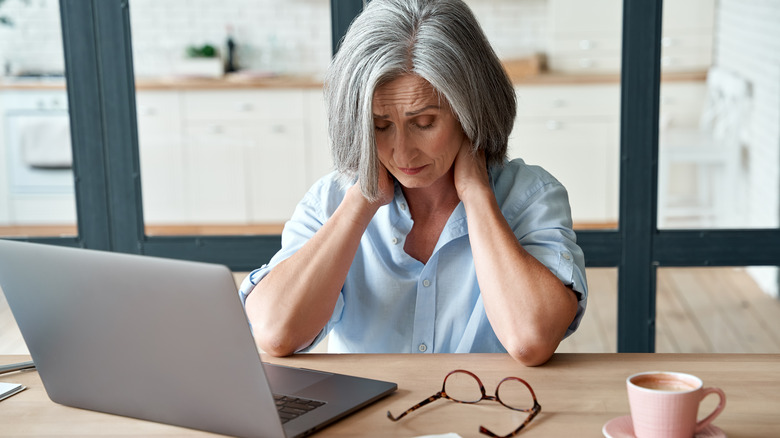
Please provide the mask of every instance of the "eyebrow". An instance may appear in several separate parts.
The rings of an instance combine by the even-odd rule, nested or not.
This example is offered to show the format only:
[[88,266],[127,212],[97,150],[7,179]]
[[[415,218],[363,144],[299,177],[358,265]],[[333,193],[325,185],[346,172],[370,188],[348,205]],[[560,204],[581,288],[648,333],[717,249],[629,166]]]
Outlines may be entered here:
[[[429,109],[441,109],[440,106],[436,105],[429,105],[417,110],[411,111],[405,113],[405,116],[409,117],[410,116],[414,116],[419,114]],[[377,118],[383,119],[387,119],[391,116],[387,115],[382,115],[374,114],[373,116]]]

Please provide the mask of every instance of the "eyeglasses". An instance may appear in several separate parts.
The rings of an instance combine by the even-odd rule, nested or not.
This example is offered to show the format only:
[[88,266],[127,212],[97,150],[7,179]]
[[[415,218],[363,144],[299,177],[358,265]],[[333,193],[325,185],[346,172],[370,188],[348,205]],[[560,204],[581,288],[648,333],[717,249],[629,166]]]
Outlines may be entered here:
[[495,434],[483,426],[479,428],[480,433],[497,438],[506,438],[515,436],[541,412],[541,406],[538,402],[531,386],[525,381],[517,377],[507,377],[500,381],[495,392],[495,396],[488,396],[484,386],[476,375],[468,371],[459,369],[450,372],[444,379],[442,390],[425,400],[412,407],[395,418],[388,410],[387,415],[390,420],[397,421],[413,411],[439,399],[444,398],[459,403],[474,404],[484,400],[496,401],[509,409],[529,413],[529,415],[519,427],[509,434],[501,436]]

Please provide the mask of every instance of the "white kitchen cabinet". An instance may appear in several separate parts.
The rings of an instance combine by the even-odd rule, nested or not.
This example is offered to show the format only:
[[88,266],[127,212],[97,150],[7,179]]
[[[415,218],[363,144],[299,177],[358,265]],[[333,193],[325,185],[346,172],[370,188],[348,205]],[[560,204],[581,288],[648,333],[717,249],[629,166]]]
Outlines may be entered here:
[[[580,73],[619,73],[621,66],[622,16],[622,0],[548,0],[548,20],[550,31],[548,66],[553,71]],[[661,43],[662,53],[661,63],[664,72],[673,72],[706,70],[712,64],[712,45],[715,8],[715,0],[665,0],[663,6],[662,37]]]
[[183,139],[184,161],[184,197],[187,208],[187,215],[182,222],[189,223],[245,224],[249,221],[246,171],[249,141],[243,137],[244,129],[239,124],[186,124]]
[[621,53],[622,0],[548,0],[548,22],[550,30],[549,47],[547,61],[549,68],[554,71],[585,73],[611,73],[620,71]]
[[703,81],[682,81],[678,82],[662,82],[660,88],[659,118],[661,129],[686,127],[687,128],[695,127],[699,126],[701,114],[703,109],[706,91],[706,83]]
[[255,89],[247,90],[183,91],[184,149],[186,160],[185,177],[190,220],[200,223],[268,223],[283,222],[289,218],[295,206],[307,189],[306,156],[306,129],[304,91],[300,89],[276,89],[270,90]]
[[539,165],[551,173],[567,188],[574,221],[579,224],[592,223],[615,223],[618,217],[619,151],[619,84],[578,84],[573,85],[525,86],[515,87],[518,98],[518,115],[509,143],[509,158],[522,158],[529,164]]
[[187,215],[184,194],[184,157],[181,137],[182,133],[180,107],[180,93],[176,91],[137,91],[136,98],[137,118],[144,218],[145,222],[155,224],[181,223],[183,218]]
[[282,223],[289,219],[295,207],[309,187],[306,169],[306,151],[304,139],[304,128],[302,120],[278,120],[259,124],[252,129],[251,137],[262,140],[253,142],[248,149],[247,176],[249,203],[249,221],[256,223]]
[[328,134],[327,117],[323,93],[322,89],[311,89],[306,92],[306,107],[307,113],[306,117],[308,129],[306,131],[307,138],[306,143],[307,147],[306,158],[307,186],[310,186],[320,178],[325,175],[331,172],[335,169],[332,158]]

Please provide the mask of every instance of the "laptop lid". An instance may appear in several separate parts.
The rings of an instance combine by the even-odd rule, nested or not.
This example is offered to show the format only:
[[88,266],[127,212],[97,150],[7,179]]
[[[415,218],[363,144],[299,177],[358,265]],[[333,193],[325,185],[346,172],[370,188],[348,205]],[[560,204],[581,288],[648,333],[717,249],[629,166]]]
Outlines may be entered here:
[[[307,378],[288,374],[305,371],[272,367],[279,382],[270,382],[257,350],[229,268],[220,265],[0,240],[0,283],[50,399],[60,404],[231,435],[279,438],[305,435],[395,390],[395,384],[313,371]],[[335,399],[313,412],[282,426],[270,388],[287,395],[315,393],[318,398],[330,397],[339,392],[351,394],[350,400]],[[347,385],[348,391],[337,391],[340,385]],[[286,382],[297,386],[285,388]]]

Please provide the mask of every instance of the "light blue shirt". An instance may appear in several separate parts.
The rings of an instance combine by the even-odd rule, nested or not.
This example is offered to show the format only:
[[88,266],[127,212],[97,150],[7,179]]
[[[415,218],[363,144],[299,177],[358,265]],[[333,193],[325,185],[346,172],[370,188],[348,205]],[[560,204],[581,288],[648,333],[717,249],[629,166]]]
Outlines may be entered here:
[[[427,263],[422,263],[405,253],[404,244],[413,222],[404,196],[397,182],[394,200],[379,209],[365,231],[330,320],[308,349],[312,348],[330,333],[328,351],[348,353],[438,353],[505,352],[486,316],[473,261],[464,206],[461,202],[450,216]],[[522,246],[547,267],[564,283],[576,291],[579,299],[577,315],[567,331],[567,336],[575,331],[586,309],[587,293],[583,255],[573,231],[567,192],[560,183],[540,167],[526,165],[520,158],[490,170],[491,183],[501,210]],[[275,265],[297,252],[333,214],[345,196],[346,188],[334,172],[319,180],[302,199],[282,232],[282,248],[269,263],[254,271],[242,282],[239,292],[243,302],[255,286]]]

